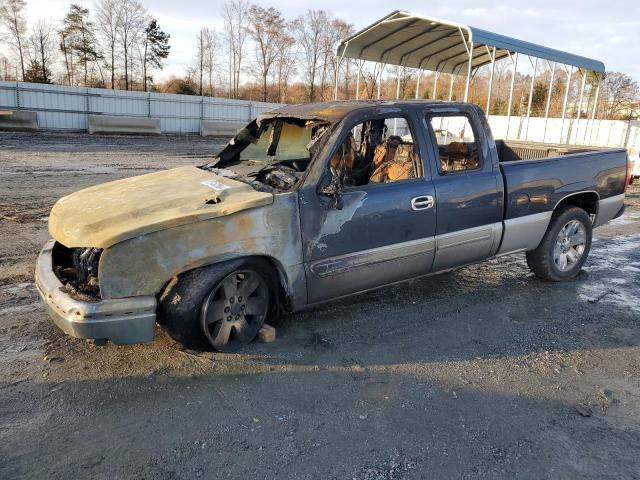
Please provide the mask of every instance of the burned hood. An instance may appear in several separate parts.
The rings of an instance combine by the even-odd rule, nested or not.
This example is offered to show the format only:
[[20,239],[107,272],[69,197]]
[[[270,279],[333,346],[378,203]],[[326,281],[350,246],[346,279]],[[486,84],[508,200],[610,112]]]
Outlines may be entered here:
[[186,224],[223,216],[247,209],[271,204],[274,196],[270,193],[256,191],[248,184],[214,174],[196,167],[188,166],[115,181],[84,189],[62,198],[54,206],[49,217],[49,232],[55,240],[68,247],[93,247],[106,248],[119,242],[145,234]]

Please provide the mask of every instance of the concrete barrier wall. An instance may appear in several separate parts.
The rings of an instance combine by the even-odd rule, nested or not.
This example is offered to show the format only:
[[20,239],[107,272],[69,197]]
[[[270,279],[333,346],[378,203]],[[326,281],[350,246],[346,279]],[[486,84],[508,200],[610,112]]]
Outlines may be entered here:
[[160,125],[160,120],[151,118],[137,117],[114,116],[98,115],[88,115],[88,130],[90,134],[133,134],[148,135],[161,134]]
[[213,120],[203,120],[201,123],[201,130],[200,132],[201,136],[230,137],[234,137],[238,131],[246,126],[248,122]]
[[226,121],[246,124],[262,112],[270,110],[279,105],[275,104],[224,98],[115,90],[17,82],[0,81],[0,110],[27,110],[37,112],[39,129],[66,130],[89,130],[89,115],[96,115],[159,119],[161,133],[182,134],[201,134],[203,121]]
[[15,110],[8,114],[0,114],[0,130],[9,130],[32,131],[38,130],[38,125],[37,112],[21,110]]

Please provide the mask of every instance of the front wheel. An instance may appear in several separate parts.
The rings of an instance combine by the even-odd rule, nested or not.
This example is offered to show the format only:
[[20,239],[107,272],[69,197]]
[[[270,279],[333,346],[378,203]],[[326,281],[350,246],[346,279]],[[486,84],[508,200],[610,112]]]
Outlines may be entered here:
[[204,301],[201,308],[200,323],[202,330],[210,344],[217,350],[234,350],[254,339],[264,324],[269,308],[269,288],[264,278],[256,271],[248,269],[241,269],[233,272],[220,281],[212,290]]
[[200,349],[208,344],[215,349],[221,351],[234,351],[253,340],[264,324],[274,302],[276,281],[273,273],[266,262],[257,259],[248,261],[236,260],[208,266],[186,272],[169,282],[160,296],[158,304],[158,322],[162,324],[173,338],[188,347]]
[[535,275],[540,278],[553,281],[561,281],[573,278],[578,274],[586,260],[590,249],[592,238],[592,223],[587,213],[579,207],[570,207],[553,216],[543,240],[535,250],[527,252],[526,256],[528,265]]

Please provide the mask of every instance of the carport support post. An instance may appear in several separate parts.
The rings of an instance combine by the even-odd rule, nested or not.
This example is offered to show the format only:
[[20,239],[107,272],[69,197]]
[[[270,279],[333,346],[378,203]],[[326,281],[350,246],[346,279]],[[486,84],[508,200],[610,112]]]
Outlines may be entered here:
[[465,89],[464,98],[464,102],[468,102],[469,91],[470,89],[471,75],[473,56],[474,43],[470,41],[470,45],[471,46],[467,47],[465,42],[465,45],[467,49],[469,57],[468,63],[467,74]]
[[567,76],[567,81],[565,93],[563,103],[561,119],[561,128],[559,140],[559,143],[562,143],[562,139],[564,131],[564,125],[565,121],[566,109],[568,98],[573,70],[572,66],[568,71],[565,65],[565,72]]
[[525,141],[529,140],[528,139],[528,131],[530,119],[531,110],[532,106],[532,97],[534,86],[537,69],[538,62],[538,58],[536,56],[534,64],[534,68],[530,85],[530,89],[529,96],[527,111],[527,120],[525,130]]
[[334,101],[338,99],[338,88],[339,74],[339,70],[342,60],[342,56],[336,56],[335,75],[334,97]]
[[360,81],[362,68],[363,68],[364,60],[360,60],[359,63],[359,67],[357,73],[356,92],[356,100],[360,100],[359,99]]
[[489,117],[490,113],[490,109],[492,89],[495,69],[496,47],[493,47],[492,52],[486,47],[489,54],[491,58],[491,62],[490,77],[489,82],[487,99],[486,108],[486,116]]
[[[579,123],[581,116],[581,110],[583,101],[584,93],[586,82],[586,70],[582,69],[581,73],[582,77],[581,87],[578,104],[578,108],[576,116],[576,121],[574,130],[575,130],[574,140],[577,144],[578,138],[578,129]],[[567,143],[569,143],[569,138],[567,138]]]
[[437,71],[435,72],[434,73],[434,81],[433,92],[433,96],[432,100],[436,100],[437,90],[437,85],[440,73]]
[[381,89],[382,75],[384,70],[386,66],[386,64],[380,64],[382,65],[379,73],[379,78],[377,88],[377,99],[380,99],[381,93]]
[[553,62],[549,87],[546,104],[545,109],[545,119],[543,132],[543,136],[542,143],[546,142],[546,134],[548,122],[549,113],[551,100],[554,80],[557,63]]
[[420,78],[421,80],[422,70],[420,69],[418,69],[418,71],[416,83],[415,97],[416,101],[419,97],[420,81]]
[[[593,128],[595,121],[595,117],[597,110],[601,80],[601,76],[597,74],[597,84],[594,102],[592,109],[591,120],[591,128],[589,134],[589,143],[593,142],[592,141]],[[597,132],[599,132],[600,121],[598,124],[598,128]],[[596,142],[598,137],[596,133]]]
[[448,100],[452,102],[453,88],[456,77],[453,73],[451,74],[450,75],[450,86]]
[[505,140],[508,139],[512,106],[513,94],[514,87],[517,68],[518,58],[518,53],[517,51],[512,59],[513,65],[513,70],[511,82],[510,87],[508,103],[507,122],[506,134],[505,135]]
[[[401,78],[402,68],[404,68],[399,65],[398,66],[397,82],[396,95],[396,99],[399,99]],[[394,118],[393,134],[396,135],[397,129],[397,118]]]

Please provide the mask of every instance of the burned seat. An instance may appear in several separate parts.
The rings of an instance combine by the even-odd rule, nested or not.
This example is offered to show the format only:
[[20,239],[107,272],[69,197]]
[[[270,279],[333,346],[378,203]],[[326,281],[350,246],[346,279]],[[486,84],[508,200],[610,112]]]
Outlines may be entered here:
[[416,177],[416,157],[413,143],[405,142],[399,136],[390,136],[381,144],[376,147],[373,159],[373,171],[369,178],[369,183],[384,183],[397,181],[411,179]]

